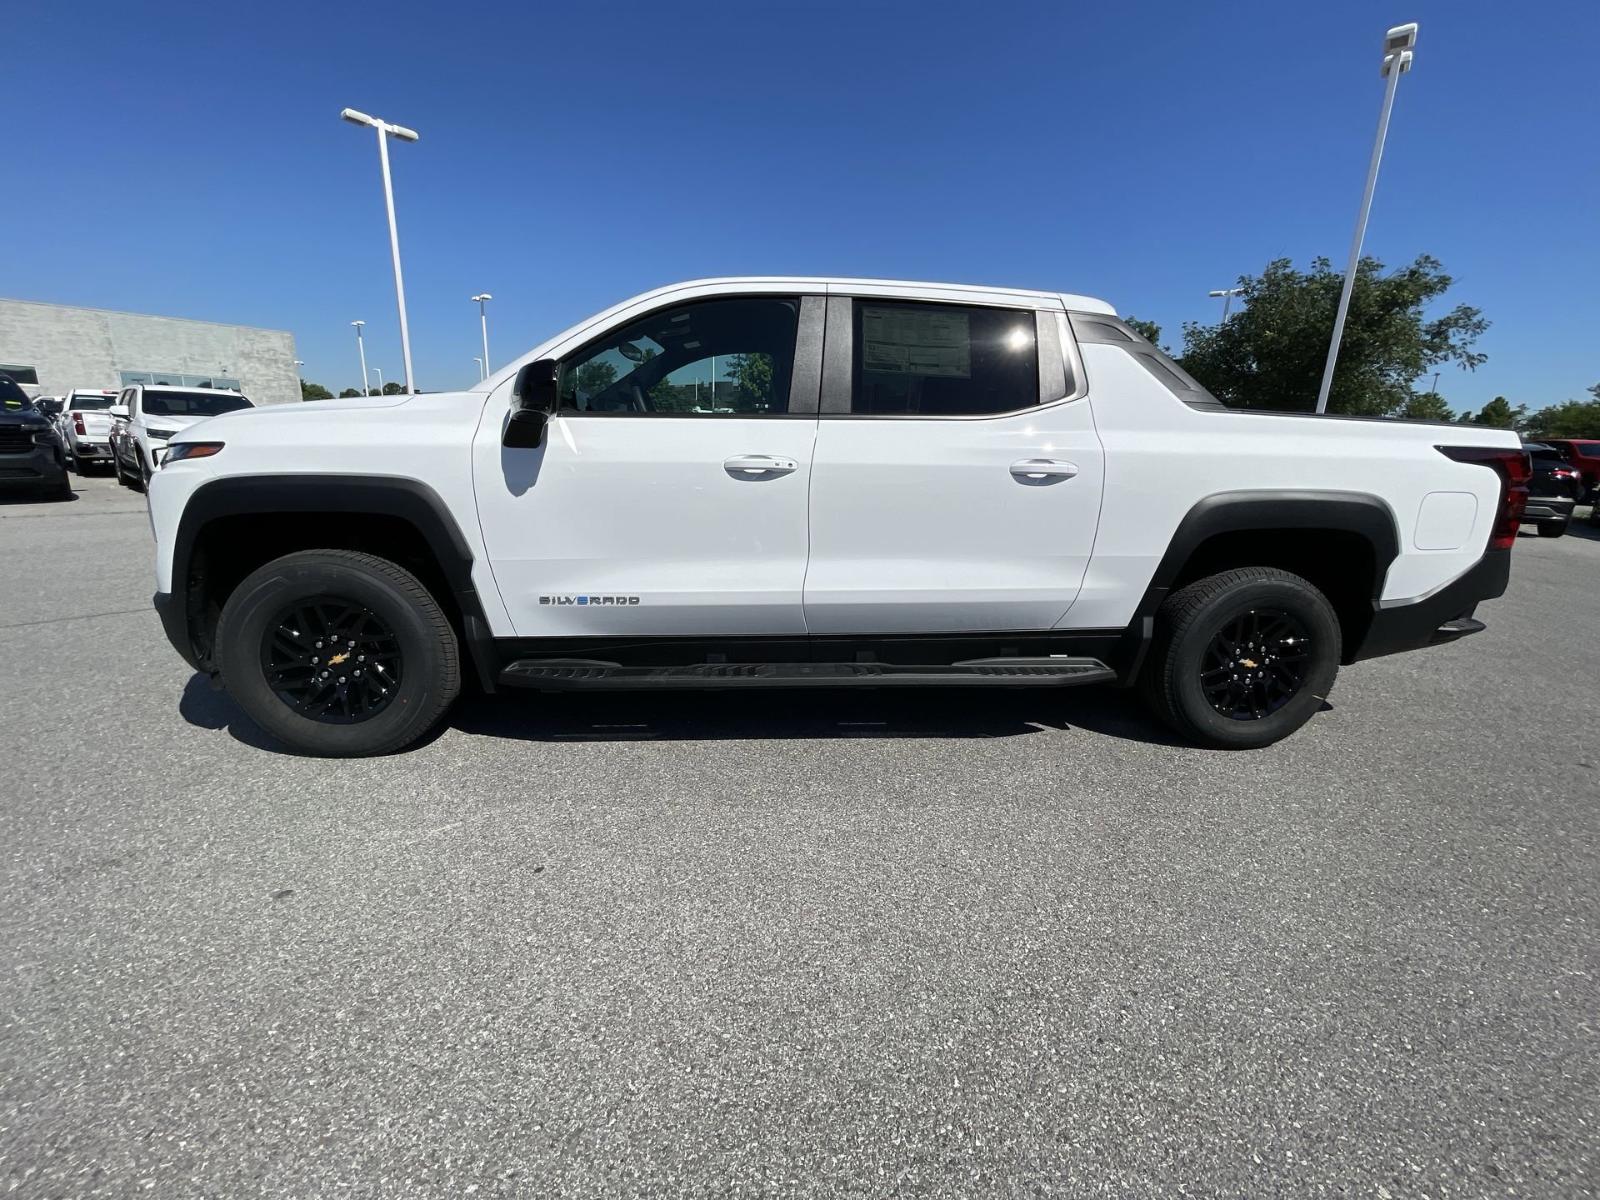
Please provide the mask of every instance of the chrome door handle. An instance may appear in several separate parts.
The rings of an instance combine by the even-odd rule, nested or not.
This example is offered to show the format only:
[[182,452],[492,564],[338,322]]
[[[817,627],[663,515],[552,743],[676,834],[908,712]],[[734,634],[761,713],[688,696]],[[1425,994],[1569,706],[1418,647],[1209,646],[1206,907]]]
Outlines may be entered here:
[[723,467],[727,472],[736,476],[775,475],[789,474],[797,470],[799,464],[792,459],[768,455],[751,454],[732,457],[724,461]]
[[1025,459],[1012,464],[1009,473],[1020,479],[1039,480],[1051,478],[1072,478],[1078,473],[1078,469],[1074,463],[1050,459]]

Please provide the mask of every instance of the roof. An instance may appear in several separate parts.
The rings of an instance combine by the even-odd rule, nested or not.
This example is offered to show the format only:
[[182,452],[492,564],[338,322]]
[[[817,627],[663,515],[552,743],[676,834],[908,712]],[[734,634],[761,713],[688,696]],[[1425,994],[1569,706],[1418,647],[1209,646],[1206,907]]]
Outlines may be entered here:
[[798,276],[748,276],[744,277],[709,277],[678,282],[633,297],[629,303],[679,291],[707,287],[753,286],[765,288],[777,286],[796,289],[848,292],[898,292],[932,294],[942,293],[1002,295],[1030,301],[1060,301],[1071,310],[1100,312],[1115,316],[1115,309],[1106,301],[1081,294],[991,286],[979,284],[848,277]]
[[209,388],[194,386],[172,385],[160,383],[140,383],[132,386],[151,389],[158,389],[163,391],[189,393],[205,395],[224,395],[233,396],[242,394],[238,389]]
[[688,298],[747,292],[815,292],[886,297],[920,298],[951,302],[1017,301],[1033,305],[1062,305],[1065,309],[1116,315],[1114,307],[1105,301],[1079,294],[984,286],[971,284],[812,276],[747,276],[702,278],[670,284],[631,297],[564,330],[480,381],[472,390],[488,391],[498,386],[524,365],[630,312],[681,295]]

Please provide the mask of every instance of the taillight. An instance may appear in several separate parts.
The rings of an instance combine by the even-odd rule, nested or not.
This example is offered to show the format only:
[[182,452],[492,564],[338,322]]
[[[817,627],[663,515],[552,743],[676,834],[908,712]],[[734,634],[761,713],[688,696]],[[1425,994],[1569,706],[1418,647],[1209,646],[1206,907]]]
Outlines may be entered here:
[[86,429],[83,415],[79,412],[73,412],[73,420],[75,432],[80,435],[86,435]]
[[1484,465],[1496,470],[1503,482],[1497,517],[1490,536],[1489,549],[1509,550],[1515,542],[1528,496],[1528,483],[1532,475],[1531,458],[1525,450],[1474,446],[1437,446],[1440,452],[1454,461]]

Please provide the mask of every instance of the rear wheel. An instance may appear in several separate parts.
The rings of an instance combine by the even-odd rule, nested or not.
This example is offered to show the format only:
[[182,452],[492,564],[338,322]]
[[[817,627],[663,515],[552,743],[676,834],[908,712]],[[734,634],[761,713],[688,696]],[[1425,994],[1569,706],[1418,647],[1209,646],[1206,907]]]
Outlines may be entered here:
[[254,721],[293,748],[312,755],[357,756],[389,753],[411,744],[433,728],[460,690],[459,650],[454,632],[438,603],[416,577],[388,560],[348,550],[311,550],[280,557],[248,576],[227,599],[216,634],[217,662],[227,690]]
[[1144,697],[1155,713],[1186,739],[1218,748],[1241,749],[1263,747],[1297,730],[1320,708],[1336,677],[1341,650],[1341,632],[1337,616],[1324,595],[1303,578],[1275,568],[1251,567],[1226,571],[1191,583],[1169,597],[1157,612],[1155,641],[1139,678]]
[[1568,532],[1569,519],[1541,521],[1537,523],[1537,531],[1540,537],[1557,538],[1564,536]]

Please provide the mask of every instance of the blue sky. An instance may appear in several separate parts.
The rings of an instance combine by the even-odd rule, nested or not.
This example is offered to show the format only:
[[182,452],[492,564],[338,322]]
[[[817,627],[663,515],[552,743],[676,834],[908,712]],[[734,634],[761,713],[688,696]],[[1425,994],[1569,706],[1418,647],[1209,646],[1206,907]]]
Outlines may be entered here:
[[474,380],[478,290],[491,291],[491,353],[500,364],[577,318],[661,282],[720,273],[844,274],[963,281],[1086,292],[1163,325],[1175,343],[1182,320],[1217,318],[1207,293],[1276,257],[1345,259],[1381,95],[1378,44],[1387,24],[1421,21],[1416,68],[1402,83],[1366,249],[1392,265],[1431,252],[1459,281],[1448,299],[1478,304],[1492,321],[1477,374],[1447,371],[1439,388],[1456,407],[1476,407],[1497,393],[1537,406],[1575,396],[1600,378],[1600,92],[1593,86],[1600,3],[1505,4],[1436,0],[1313,4],[851,3],[331,4],[203,5],[14,1],[8,13],[6,139],[11,172],[0,210],[6,243],[0,295],[287,328],[310,377],[336,390],[358,383],[351,319],[367,320],[368,360],[398,379],[400,355],[374,138],[337,118],[346,105],[419,129],[422,142],[392,147],[418,385],[432,390]]

